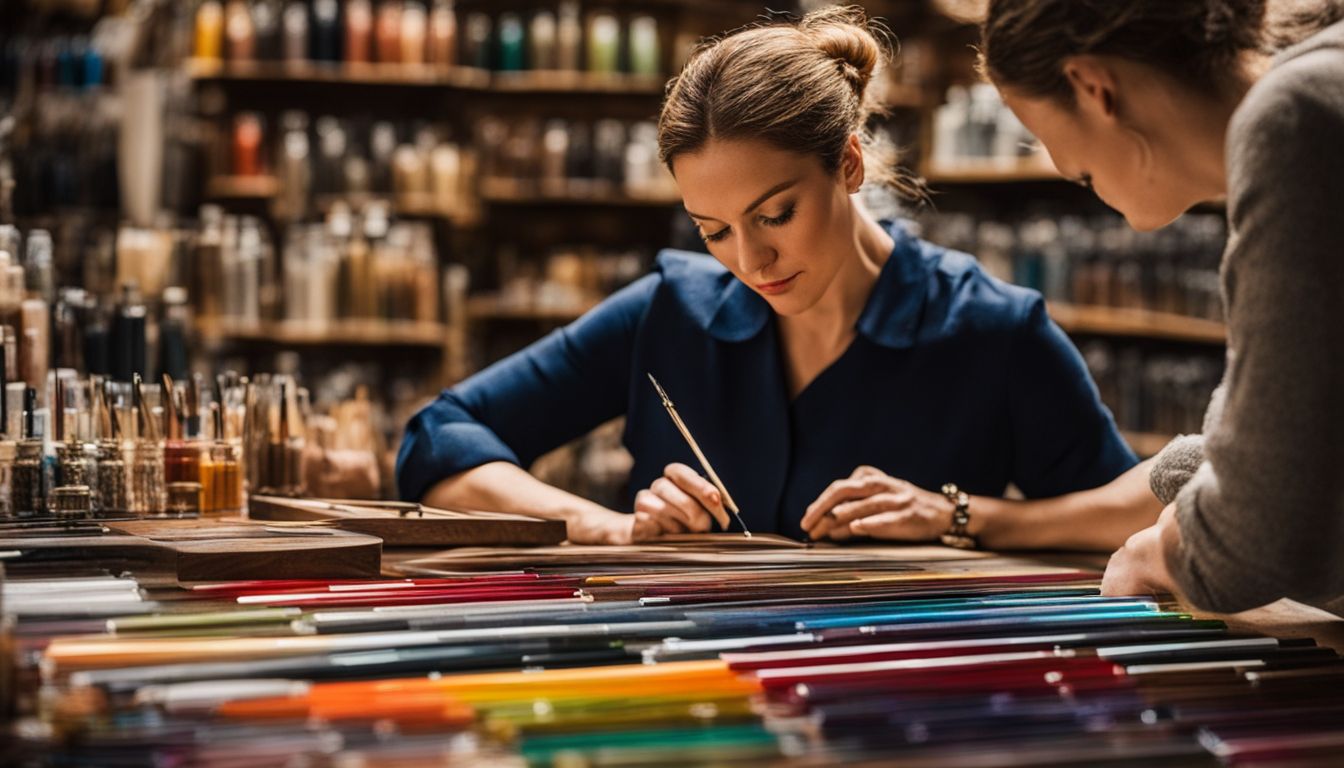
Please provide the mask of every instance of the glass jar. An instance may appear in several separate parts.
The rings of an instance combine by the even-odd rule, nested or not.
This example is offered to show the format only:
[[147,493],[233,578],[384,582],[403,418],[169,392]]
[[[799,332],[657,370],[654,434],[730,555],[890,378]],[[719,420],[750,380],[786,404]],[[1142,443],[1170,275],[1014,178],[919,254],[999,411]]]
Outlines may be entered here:
[[93,502],[91,488],[85,485],[73,485],[71,486],[61,486],[54,489],[51,494],[51,510],[54,517],[63,520],[73,520],[88,519],[93,516]]
[[123,456],[123,445],[117,440],[103,440],[98,444],[97,477],[95,500],[95,509],[100,513],[114,516],[126,513],[130,510],[128,490],[127,465]]
[[134,442],[131,448],[129,465],[130,469],[129,510],[137,515],[146,516],[160,515],[165,509],[165,501],[163,448],[160,442],[148,440],[139,440]]
[[41,439],[26,439],[18,443],[11,481],[14,513],[18,517],[35,517],[46,513],[47,475],[43,452],[43,444]]

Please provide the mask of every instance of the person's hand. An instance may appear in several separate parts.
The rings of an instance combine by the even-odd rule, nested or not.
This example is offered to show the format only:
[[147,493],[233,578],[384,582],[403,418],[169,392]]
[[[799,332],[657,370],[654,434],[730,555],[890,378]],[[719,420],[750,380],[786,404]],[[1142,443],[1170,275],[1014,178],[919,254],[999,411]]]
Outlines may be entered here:
[[729,527],[729,518],[720,493],[714,485],[689,466],[675,462],[666,467],[663,476],[655,480],[648,489],[636,493],[634,508],[634,540],[643,540],[665,534],[700,533],[712,531],[715,523],[725,530]]
[[874,467],[860,466],[848,478],[834,482],[808,507],[802,520],[802,528],[812,540],[830,539],[838,541],[860,536],[899,541],[923,541],[934,540],[951,526],[953,507],[942,494],[924,490],[906,481],[892,477]]
[[[630,544],[635,538],[637,523],[636,516],[603,509],[586,509],[579,513],[568,516],[565,520],[567,528],[567,540],[574,544],[597,545],[619,545]],[[645,520],[644,527],[646,531],[649,527],[649,523]]]
[[1173,533],[1178,533],[1174,503],[1163,511],[1157,523],[1130,536],[1125,545],[1111,556],[1102,581],[1101,591],[1104,596],[1156,595],[1173,593],[1175,589],[1174,581],[1166,565],[1164,540],[1173,541]]

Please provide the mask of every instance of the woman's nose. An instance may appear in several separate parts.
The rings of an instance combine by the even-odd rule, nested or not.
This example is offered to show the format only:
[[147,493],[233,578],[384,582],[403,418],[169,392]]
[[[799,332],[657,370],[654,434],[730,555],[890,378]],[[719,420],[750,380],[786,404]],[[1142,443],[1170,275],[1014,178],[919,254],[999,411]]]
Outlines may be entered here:
[[770,243],[762,239],[746,235],[742,235],[739,243],[740,251],[739,263],[743,273],[748,274],[759,272],[774,262],[777,258],[777,252]]

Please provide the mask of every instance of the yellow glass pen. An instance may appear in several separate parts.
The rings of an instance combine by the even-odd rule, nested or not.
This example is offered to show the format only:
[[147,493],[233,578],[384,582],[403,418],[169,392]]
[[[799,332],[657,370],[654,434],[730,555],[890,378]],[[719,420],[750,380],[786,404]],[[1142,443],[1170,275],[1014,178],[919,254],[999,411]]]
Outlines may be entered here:
[[746,537],[750,538],[752,534],[746,527],[739,510],[725,486],[713,468],[676,410],[674,405],[665,391],[651,373],[647,373],[649,377],[670,417],[690,447],[711,481],[721,493],[725,507],[731,512],[741,527]]

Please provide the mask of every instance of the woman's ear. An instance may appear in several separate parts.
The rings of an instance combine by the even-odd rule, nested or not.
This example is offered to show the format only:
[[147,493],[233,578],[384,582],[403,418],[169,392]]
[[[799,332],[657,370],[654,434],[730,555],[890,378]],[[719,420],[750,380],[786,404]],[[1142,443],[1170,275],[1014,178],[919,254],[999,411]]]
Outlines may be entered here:
[[850,135],[845,147],[841,162],[841,172],[846,188],[850,194],[857,193],[863,184],[865,171],[862,144],[860,136],[856,133]]
[[1115,121],[1118,111],[1117,98],[1117,81],[1114,70],[1105,58],[1092,55],[1078,55],[1067,58],[1063,64],[1063,72],[1073,90],[1075,102],[1083,112],[1106,121]]

